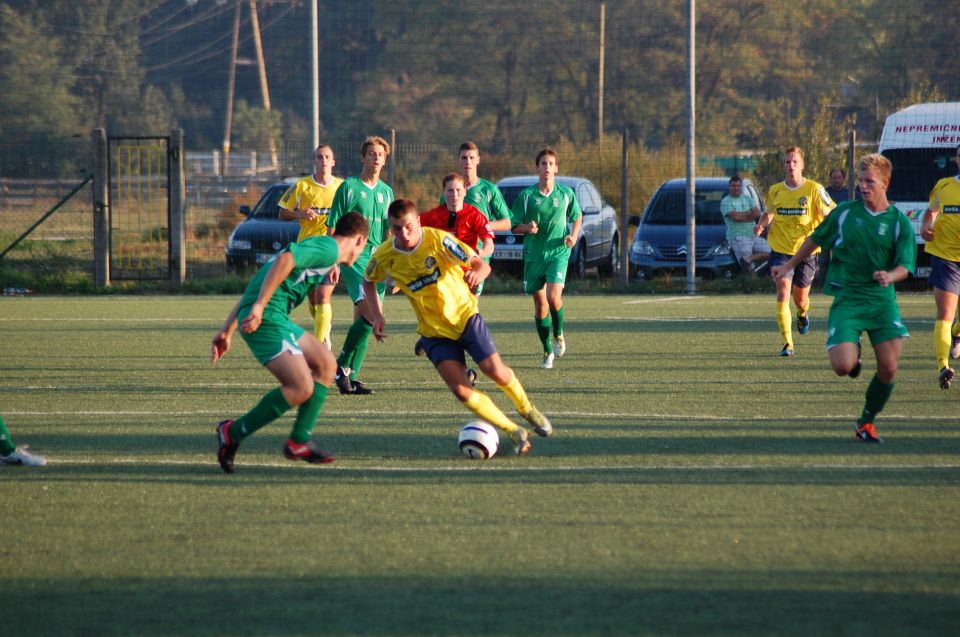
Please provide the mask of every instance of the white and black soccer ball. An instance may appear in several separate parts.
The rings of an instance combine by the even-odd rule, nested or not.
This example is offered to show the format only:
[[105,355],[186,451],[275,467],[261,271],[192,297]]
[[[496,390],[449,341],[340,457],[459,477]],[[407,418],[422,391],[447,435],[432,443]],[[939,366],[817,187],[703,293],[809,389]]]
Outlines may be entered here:
[[463,454],[469,458],[484,460],[493,457],[499,449],[499,435],[496,429],[490,424],[484,421],[477,420],[467,423],[462,429],[458,438],[459,446]]

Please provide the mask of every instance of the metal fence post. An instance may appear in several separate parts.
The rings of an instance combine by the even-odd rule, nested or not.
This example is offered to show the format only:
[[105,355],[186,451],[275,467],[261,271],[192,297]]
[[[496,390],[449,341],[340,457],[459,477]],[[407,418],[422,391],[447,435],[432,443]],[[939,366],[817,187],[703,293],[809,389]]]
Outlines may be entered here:
[[108,150],[106,128],[97,128],[92,131],[92,136],[94,160],[94,175],[92,192],[93,216],[93,262],[94,284],[99,288],[110,286],[110,204],[108,174],[109,169],[108,160]]
[[170,191],[169,195],[170,205],[169,235],[170,247],[170,281],[182,286],[186,277],[186,217],[184,154],[184,134],[182,129],[173,129],[170,134],[169,165]]
[[629,223],[628,200],[629,189],[628,150],[628,129],[624,127],[622,138],[622,155],[621,196],[620,247],[620,285],[623,290],[627,287],[629,280],[629,263],[628,259],[629,247]]

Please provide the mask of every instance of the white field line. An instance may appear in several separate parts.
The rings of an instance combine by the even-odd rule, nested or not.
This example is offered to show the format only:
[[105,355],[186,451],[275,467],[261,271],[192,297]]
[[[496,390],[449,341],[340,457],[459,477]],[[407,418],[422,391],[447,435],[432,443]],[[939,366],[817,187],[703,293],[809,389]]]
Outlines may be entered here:
[[659,298],[637,299],[623,302],[624,305],[646,304],[659,303],[665,303],[692,300],[700,301],[703,297],[694,295],[696,296],[676,296]]
[[[671,420],[688,421],[693,418],[715,422],[761,422],[774,420],[781,421],[782,417],[773,417],[768,415],[734,416],[676,414],[653,412],[609,412],[603,413],[575,411],[549,411],[550,417],[566,417],[602,419]],[[133,410],[87,410],[65,411],[5,410],[3,415],[12,416],[67,417],[75,416],[88,417],[119,416],[163,416],[173,418],[199,416],[223,416],[224,410],[163,411]],[[341,411],[326,406],[320,417],[337,416],[441,416],[466,417],[470,414],[465,410],[415,410],[393,411],[387,414],[381,409],[364,410],[348,409]],[[818,415],[806,417],[811,421],[828,421],[847,422],[852,419],[848,413],[835,415]],[[884,412],[883,421],[914,421],[917,417],[907,414],[902,415]],[[939,416],[934,419],[940,421],[960,421],[960,414],[953,416]]]
[[[432,473],[439,472],[460,473],[482,471],[502,473],[573,472],[596,472],[611,473],[631,471],[728,471],[767,470],[786,471],[799,469],[812,471],[827,470],[847,470],[853,472],[876,470],[895,471],[942,469],[960,469],[960,463],[900,464],[848,464],[826,463],[804,464],[772,467],[767,465],[737,464],[700,464],[692,465],[670,464],[642,464],[607,466],[560,465],[542,466],[497,466],[495,460],[491,463],[481,463],[464,460],[463,464],[431,467],[391,466],[359,464],[350,464],[349,460],[340,464],[335,463],[318,468],[285,460],[268,461],[243,459],[237,468],[293,468],[305,470],[364,473]],[[47,455],[48,466],[136,465],[143,466],[153,465],[195,467],[217,467],[216,462],[208,459],[180,460],[149,459],[144,457],[119,457],[106,460],[89,458],[60,461]]]

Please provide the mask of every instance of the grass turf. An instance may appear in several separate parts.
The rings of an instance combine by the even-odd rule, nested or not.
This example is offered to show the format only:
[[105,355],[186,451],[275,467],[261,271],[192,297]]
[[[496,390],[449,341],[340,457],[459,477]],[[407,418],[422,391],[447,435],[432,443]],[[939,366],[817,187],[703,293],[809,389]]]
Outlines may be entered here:
[[[914,337],[906,343],[896,391],[877,423],[885,445],[858,445],[851,429],[875,366],[868,350],[860,380],[835,378],[822,349],[828,298],[814,296],[811,334],[796,338],[798,357],[782,359],[769,295],[702,297],[567,296],[567,354],[552,371],[541,371],[529,298],[505,295],[483,297],[481,307],[504,357],[558,428],[555,439],[536,440],[530,457],[471,462],[456,452],[456,431],[473,416],[455,402],[424,359],[412,356],[414,317],[403,299],[387,299],[388,340],[371,344],[362,378],[378,391],[368,398],[331,395],[314,435],[339,461],[324,468],[286,462],[278,452],[293,419],[289,414],[242,444],[234,476],[223,475],[215,464],[214,422],[246,411],[274,384],[238,338],[226,359],[214,369],[208,362],[209,340],[236,299],[223,297],[0,298],[0,408],[16,441],[29,443],[51,461],[45,469],[0,468],[3,633],[55,635],[746,635],[944,635],[960,631],[960,461],[960,422],[955,391],[939,391],[931,346],[933,298],[920,294],[901,296],[901,308]],[[342,340],[351,308],[335,296],[335,344]],[[510,404],[489,381],[478,385],[505,408]]]

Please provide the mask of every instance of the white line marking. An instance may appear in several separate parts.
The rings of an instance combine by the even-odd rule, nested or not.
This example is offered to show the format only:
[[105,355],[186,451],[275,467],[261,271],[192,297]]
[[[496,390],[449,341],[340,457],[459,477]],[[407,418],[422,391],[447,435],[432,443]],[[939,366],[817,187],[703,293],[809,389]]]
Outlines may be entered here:
[[[875,470],[901,470],[960,469],[959,463],[910,464],[841,464],[829,463],[777,466],[736,464],[681,465],[661,464],[604,466],[562,465],[540,466],[496,466],[497,460],[482,463],[464,459],[463,465],[444,465],[433,467],[390,466],[376,465],[350,465],[348,461],[316,468],[304,463],[285,461],[242,460],[238,465],[238,470],[244,467],[263,468],[296,468],[310,470],[345,472],[410,473],[491,471],[504,472],[608,472],[631,471],[736,471],[753,470],[770,471],[805,470],[848,470],[852,471]],[[106,461],[94,459],[81,459],[58,461],[47,455],[48,466],[138,465],[147,466],[152,465],[217,468],[214,460],[160,460],[131,457],[116,458]]]
[[690,300],[699,300],[704,297],[698,296],[674,296],[672,297],[641,299],[637,299],[623,302],[624,305],[659,303],[663,303]]

